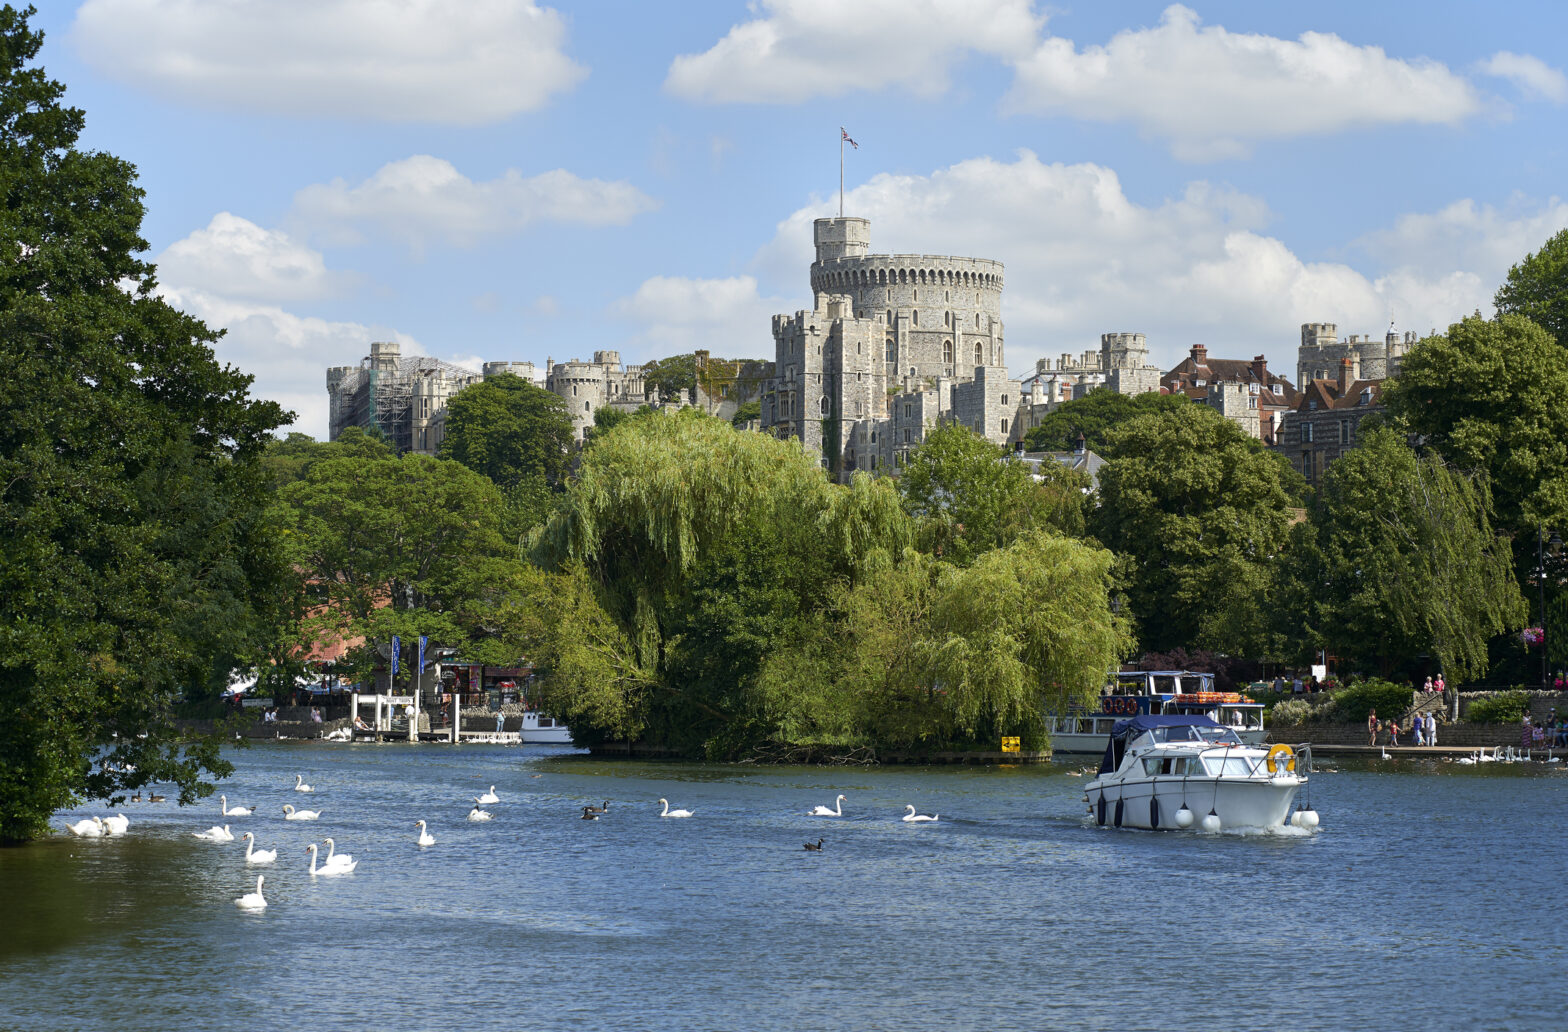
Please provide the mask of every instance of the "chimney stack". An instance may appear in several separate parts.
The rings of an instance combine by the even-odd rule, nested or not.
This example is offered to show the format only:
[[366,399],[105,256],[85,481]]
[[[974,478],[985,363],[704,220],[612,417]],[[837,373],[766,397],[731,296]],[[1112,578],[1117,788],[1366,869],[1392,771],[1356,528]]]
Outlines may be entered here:
[[1268,380],[1267,361],[1266,356],[1260,355],[1254,358],[1252,362],[1252,371],[1255,377],[1259,382],[1261,386],[1266,387]]
[[1338,381],[1339,392],[1341,397],[1347,394],[1353,381],[1352,369],[1353,365],[1351,358],[1341,358]]
[[1207,350],[1205,345],[1200,343],[1192,346],[1189,354],[1196,365],[1206,365]]

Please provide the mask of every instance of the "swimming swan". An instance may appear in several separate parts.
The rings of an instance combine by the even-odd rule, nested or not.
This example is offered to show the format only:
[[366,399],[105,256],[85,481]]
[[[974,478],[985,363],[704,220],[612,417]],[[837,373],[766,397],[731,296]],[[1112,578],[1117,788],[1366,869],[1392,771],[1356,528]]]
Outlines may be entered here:
[[813,816],[830,817],[842,817],[842,803],[847,797],[841,794],[836,798],[835,808],[831,809],[823,805],[819,805],[807,815]]
[[235,903],[239,908],[249,910],[261,910],[267,906],[267,902],[262,894],[263,875],[258,875],[257,887],[255,893],[248,893],[236,899]]
[[314,820],[318,819],[320,815],[319,811],[305,810],[296,810],[292,805],[284,804],[283,809],[286,820],[298,821],[307,820]]
[[487,793],[477,797],[476,802],[480,804],[492,804],[499,803],[500,799],[495,793],[495,787],[493,784]]
[[314,792],[314,788],[304,783],[302,775],[296,773],[296,784],[293,789],[297,792]]
[[229,825],[215,826],[204,832],[193,833],[193,837],[211,842],[218,843],[232,842],[234,837],[229,830]]
[[907,813],[901,818],[905,822],[934,822],[939,820],[939,815],[921,815],[916,813],[915,807],[911,804],[906,804]]
[[306,847],[311,856],[311,863],[310,872],[311,876],[327,876],[340,875],[352,873],[357,865],[357,861],[351,863],[326,865],[318,869],[317,864],[318,845],[313,843]]
[[226,802],[226,796],[220,795],[220,808],[223,815],[230,817],[248,816],[252,815],[254,811],[254,807],[240,807],[228,808]]
[[692,817],[694,812],[684,809],[670,810],[668,800],[661,797],[658,801],[664,806],[664,810],[660,815],[661,817],[678,818]]
[[329,848],[329,854],[322,863],[324,868],[328,867],[346,865],[352,866],[355,861],[352,855],[348,854],[339,855],[335,854],[335,841],[329,837],[324,839]]
[[104,819],[96,817],[86,819],[66,826],[77,837],[85,837],[92,838],[104,836]]
[[426,831],[426,821],[420,820],[414,823],[421,830],[417,839],[417,844],[421,847],[427,847],[435,844],[435,838]]
[[102,818],[105,834],[115,836],[124,835],[128,832],[129,820],[123,814]]
[[269,864],[275,862],[277,858],[277,850],[254,850],[254,835],[250,832],[245,832],[242,837],[247,843],[245,858],[247,864]]
[[467,819],[470,821],[488,821],[492,819],[492,815],[478,806],[478,797],[475,797],[475,806],[468,812]]

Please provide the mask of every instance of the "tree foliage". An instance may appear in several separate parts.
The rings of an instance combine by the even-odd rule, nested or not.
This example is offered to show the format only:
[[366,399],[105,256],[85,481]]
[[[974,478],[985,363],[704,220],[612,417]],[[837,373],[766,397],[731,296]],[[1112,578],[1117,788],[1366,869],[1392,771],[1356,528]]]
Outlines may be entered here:
[[1100,542],[1123,558],[1122,581],[1138,623],[1142,648],[1157,651],[1196,644],[1231,652],[1231,622],[1221,618],[1239,606],[1265,606],[1287,538],[1289,508],[1304,486],[1286,461],[1206,406],[1184,405],[1165,412],[1142,415],[1111,434],[1113,456],[1100,470],[1098,499],[1089,526]]
[[217,334],[155,297],[152,267],[141,260],[142,194],[129,164],[109,154],[77,149],[85,115],[61,104],[64,88],[31,64],[43,39],[26,24],[32,12],[0,8],[0,350],[7,373],[0,386],[0,613],[0,841],[21,841],[44,833],[51,812],[84,798],[110,798],[154,781],[174,783],[185,802],[211,791],[202,774],[228,772],[213,740],[178,741],[169,716],[181,692],[223,680],[240,658],[254,654],[284,570],[265,517],[270,478],[258,461],[271,431],[288,419],[278,406],[249,398],[250,378],[216,363],[211,348]]
[[1495,294],[1494,303],[1499,314],[1519,315],[1531,320],[1553,337],[1560,346],[1568,347],[1568,228],[1555,234],[1536,252],[1528,255],[1510,269],[1505,282]]
[[1431,655],[1456,683],[1486,674],[1488,639],[1523,625],[1527,607],[1512,574],[1508,544],[1493,532],[1489,518],[1490,500],[1483,474],[1467,475],[1454,471],[1437,455],[1416,456],[1397,433],[1383,429],[1363,437],[1359,447],[1341,456],[1328,470],[1311,516],[1319,560],[1313,606],[1321,638],[1365,669],[1390,670],[1421,655]]
[[569,467],[574,430],[563,399],[511,373],[492,376],[459,392],[448,402],[445,434],[439,455],[456,461],[484,475],[504,489],[530,479],[540,478],[552,485],[560,484]]
[[1025,437],[1026,447],[1031,451],[1069,451],[1075,449],[1079,434],[1083,434],[1086,448],[1105,458],[1113,454],[1112,437],[1117,428],[1142,415],[1168,412],[1188,404],[1185,394],[1166,395],[1156,392],[1129,396],[1107,389],[1093,389],[1083,397],[1062,403],[1057,409],[1043,417],[1037,426],[1030,429]]

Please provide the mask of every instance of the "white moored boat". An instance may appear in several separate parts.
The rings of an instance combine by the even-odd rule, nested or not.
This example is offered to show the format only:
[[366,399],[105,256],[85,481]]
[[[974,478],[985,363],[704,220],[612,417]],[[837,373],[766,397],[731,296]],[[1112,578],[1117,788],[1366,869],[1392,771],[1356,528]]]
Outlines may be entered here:
[[534,744],[572,744],[569,728],[563,723],[547,715],[541,715],[538,710],[531,709],[524,712],[520,731],[520,742]]
[[1054,754],[1082,753],[1101,755],[1107,746],[1111,730],[1118,722],[1139,714],[1172,714],[1205,715],[1234,730],[1242,741],[1252,746],[1264,743],[1263,706],[1239,693],[1214,691],[1214,674],[1188,671],[1125,671],[1116,673],[1101,695],[1094,712],[1075,706],[1062,713],[1046,713],[1046,721]]
[[1306,784],[1311,755],[1309,746],[1254,747],[1243,742],[1235,731],[1203,715],[1140,715],[1120,721],[1113,727],[1097,777],[1086,785],[1084,799],[1097,825],[1161,830],[1196,828],[1207,831],[1239,827],[1269,828],[1289,823],[1310,829],[1317,825],[1317,814],[1309,809],[1293,813],[1291,808],[1299,789]]

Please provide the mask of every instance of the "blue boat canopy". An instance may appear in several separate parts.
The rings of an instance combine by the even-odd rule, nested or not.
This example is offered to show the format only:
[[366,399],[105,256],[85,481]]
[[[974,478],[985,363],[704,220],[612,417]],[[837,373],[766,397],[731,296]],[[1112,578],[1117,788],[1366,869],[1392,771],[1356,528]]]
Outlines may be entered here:
[[1207,715],[1197,714],[1140,714],[1131,718],[1118,721],[1114,724],[1099,771],[1100,775],[1112,772],[1119,767],[1130,739],[1136,734],[1161,728],[1182,727],[1209,727],[1225,730],[1223,726]]

